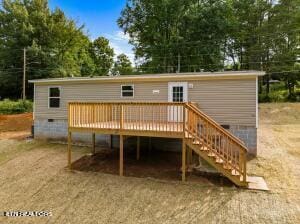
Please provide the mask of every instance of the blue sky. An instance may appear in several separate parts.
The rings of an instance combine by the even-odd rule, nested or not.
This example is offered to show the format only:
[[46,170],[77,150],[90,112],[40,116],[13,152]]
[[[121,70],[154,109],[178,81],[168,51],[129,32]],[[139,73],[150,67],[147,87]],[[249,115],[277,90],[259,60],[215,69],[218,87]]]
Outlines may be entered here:
[[64,11],[68,17],[73,19],[78,22],[79,25],[84,24],[87,33],[92,40],[100,36],[104,36],[110,40],[110,44],[114,49],[116,54],[124,53],[128,55],[133,62],[134,55],[132,51],[132,46],[128,44],[128,36],[125,36],[118,26],[117,21],[121,11],[126,4],[126,0],[49,0],[49,4],[52,9],[58,7]]

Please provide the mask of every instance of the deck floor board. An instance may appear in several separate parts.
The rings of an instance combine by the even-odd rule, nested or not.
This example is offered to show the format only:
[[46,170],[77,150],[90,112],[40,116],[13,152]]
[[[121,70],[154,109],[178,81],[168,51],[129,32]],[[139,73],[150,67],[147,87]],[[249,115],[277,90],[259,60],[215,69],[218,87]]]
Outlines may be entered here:
[[[164,122],[166,123],[158,122],[124,122],[123,125],[122,129],[124,130],[137,131],[148,131],[169,132],[174,132],[178,133],[179,132],[183,132],[183,125],[182,123],[174,122]],[[86,128],[95,129],[107,129],[120,130],[120,122],[116,121],[110,121],[106,122],[100,122],[86,123],[82,123],[78,125],[74,125],[70,127],[72,128],[81,128],[88,129]]]

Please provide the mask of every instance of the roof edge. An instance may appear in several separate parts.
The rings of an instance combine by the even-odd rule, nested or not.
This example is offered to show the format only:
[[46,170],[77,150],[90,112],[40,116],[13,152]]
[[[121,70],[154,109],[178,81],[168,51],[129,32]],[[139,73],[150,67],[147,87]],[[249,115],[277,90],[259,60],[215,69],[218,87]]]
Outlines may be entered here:
[[196,80],[216,78],[237,78],[242,77],[261,76],[265,75],[265,72],[259,71],[232,71],[230,72],[212,72],[190,73],[177,73],[155,74],[151,74],[120,76],[109,76],[87,77],[83,77],[61,78],[37,79],[33,80],[29,80],[29,83],[39,84],[39,83],[43,84],[52,83],[76,83],[99,82],[107,82],[138,81],[149,81],[147,82],[156,81],[169,81]]

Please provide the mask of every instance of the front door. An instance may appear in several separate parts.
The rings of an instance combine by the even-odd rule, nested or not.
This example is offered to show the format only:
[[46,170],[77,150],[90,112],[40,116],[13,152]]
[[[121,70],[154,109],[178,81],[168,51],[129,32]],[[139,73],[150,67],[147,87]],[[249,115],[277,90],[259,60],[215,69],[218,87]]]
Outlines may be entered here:
[[[187,82],[169,82],[168,85],[168,101],[171,102],[187,102]],[[182,121],[183,113],[183,108],[180,106],[169,106],[168,111],[168,121],[172,122],[176,121],[174,122]]]

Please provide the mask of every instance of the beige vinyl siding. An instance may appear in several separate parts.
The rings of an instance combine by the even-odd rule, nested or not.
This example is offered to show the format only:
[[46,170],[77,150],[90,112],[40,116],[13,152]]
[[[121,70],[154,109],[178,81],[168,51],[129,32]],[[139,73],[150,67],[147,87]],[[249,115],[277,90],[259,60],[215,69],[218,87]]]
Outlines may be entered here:
[[[55,85],[61,87],[61,108],[48,108],[48,93],[49,85],[36,85],[35,91],[35,119],[67,119],[67,106],[68,102],[74,101],[89,102],[98,102],[105,101],[109,102],[118,101],[139,101],[166,102],[168,99],[168,88],[167,83],[154,82],[156,83],[134,83],[134,98],[130,97],[121,97],[121,85],[130,84],[133,83],[124,83],[82,84],[73,84]],[[153,94],[153,90],[158,90],[161,92],[158,94]]]
[[[115,83],[71,84],[66,83],[54,86],[61,86],[61,108],[48,108],[48,91],[49,85],[40,85],[36,84],[35,91],[35,119],[67,119],[67,104],[72,101],[95,102],[105,101],[109,102],[118,101],[168,102],[168,81],[161,82],[138,82],[134,83],[126,82]],[[256,79],[254,77],[247,79],[218,79],[191,81],[187,82],[193,84],[193,88],[188,88],[188,100],[198,103],[202,110],[218,122],[222,124],[243,125],[255,126],[256,122]],[[134,98],[130,97],[126,98],[121,98],[121,85],[134,84]],[[159,94],[153,94],[153,90],[160,90]],[[176,80],[171,81],[176,83]]]
[[200,109],[210,116],[214,119],[221,124],[228,124],[245,125],[256,126],[256,78],[249,78],[251,79],[214,80],[205,80],[201,81],[193,82],[193,88],[189,90],[189,100],[198,103]]

